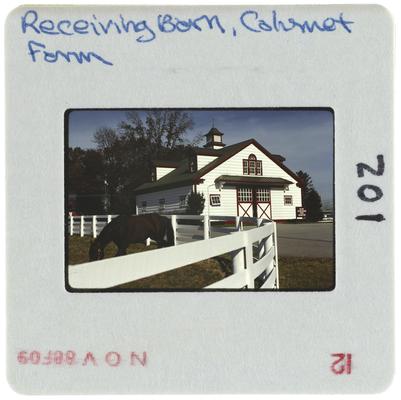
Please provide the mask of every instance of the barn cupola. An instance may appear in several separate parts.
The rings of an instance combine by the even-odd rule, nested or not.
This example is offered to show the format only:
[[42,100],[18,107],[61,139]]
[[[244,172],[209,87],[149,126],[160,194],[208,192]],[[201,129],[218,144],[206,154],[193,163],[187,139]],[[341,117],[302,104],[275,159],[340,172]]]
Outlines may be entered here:
[[208,133],[204,135],[206,139],[206,144],[203,146],[206,148],[219,149],[225,146],[222,139],[223,135],[224,134],[217,129],[218,128],[212,127]]

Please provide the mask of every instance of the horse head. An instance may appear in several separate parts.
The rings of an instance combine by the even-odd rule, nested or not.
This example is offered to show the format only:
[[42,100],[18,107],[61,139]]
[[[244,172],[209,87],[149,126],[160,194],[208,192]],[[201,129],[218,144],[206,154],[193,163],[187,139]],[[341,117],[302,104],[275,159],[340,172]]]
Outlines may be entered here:
[[101,260],[104,256],[104,252],[103,250],[96,239],[91,243],[89,251],[89,261]]

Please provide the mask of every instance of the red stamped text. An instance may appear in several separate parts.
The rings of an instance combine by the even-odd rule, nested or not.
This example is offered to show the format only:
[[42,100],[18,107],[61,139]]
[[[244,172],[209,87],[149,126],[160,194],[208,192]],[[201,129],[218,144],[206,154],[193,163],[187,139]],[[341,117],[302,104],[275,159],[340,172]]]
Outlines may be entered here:
[[76,351],[70,350],[65,351],[57,350],[44,351],[34,350],[23,350],[17,353],[17,362],[22,365],[58,366],[91,366],[96,367],[102,365],[110,367],[129,366],[139,366],[146,367],[148,360],[148,356],[146,351],[140,352],[133,351],[126,353],[115,351],[111,351],[100,354],[96,354],[90,351],[85,352],[79,355]]
[[352,364],[352,354],[350,353],[334,353],[330,355],[335,358],[331,365],[331,370],[334,374],[339,375],[347,374],[351,374],[352,370],[351,368]]

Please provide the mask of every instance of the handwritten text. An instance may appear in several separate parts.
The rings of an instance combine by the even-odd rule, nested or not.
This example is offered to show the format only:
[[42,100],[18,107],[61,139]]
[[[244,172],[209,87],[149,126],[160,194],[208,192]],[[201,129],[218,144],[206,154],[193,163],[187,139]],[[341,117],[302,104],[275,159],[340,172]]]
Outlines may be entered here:
[[335,16],[324,17],[320,20],[299,20],[294,17],[281,17],[275,9],[263,17],[257,10],[246,10],[240,13],[237,20],[229,26],[219,15],[208,15],[204,14],[193,17],[180,17],[170,14],[159,14],[152,20],[129,18],[121,14],[116,17],[103,19],[98,18],[95,14],[85,18],[73,19],[64,18],[56,20],[41,16],[36,10],[28,10],[21,17],[21,32],[29,37],[27,44],[29,57],[34,64],[39,61],[52,64],[62,61],[69,63],[74,62],[80,64],[95,62],[110,66],[114,65],[108,58],[91,49],[86,51],[73,49],[49,49],[44,39],[50,36],[54,37],[73,36],[77,37],[88,36],[93,36],[97,37],[130,35],[136,43],[141,44],[152,42],[164,34],[171,38],[171,34],[180,35],[190,32],[194,33],[211,32],[217,35],[230,35],[234,38],[238,38],[241,32],[246,33],[269,33],[278,34],[291,32],[305,34],[324,34],[336,32],[348,34],[352,33],[351,27],[354,22],[345,18],[342,12]]

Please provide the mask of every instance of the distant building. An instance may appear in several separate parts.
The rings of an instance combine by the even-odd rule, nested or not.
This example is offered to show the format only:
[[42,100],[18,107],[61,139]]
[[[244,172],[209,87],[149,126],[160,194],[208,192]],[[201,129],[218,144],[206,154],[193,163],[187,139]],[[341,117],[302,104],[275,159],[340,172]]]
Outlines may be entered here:
[[206,141],[204,148],[195,148],[192,155],[188,159],[178,162],[164,161],[153,161],[152,181],[144,184],[135,189],[137,213],[184,213],[186,208],[186,200],[189,193],[194,192],[203,193],[206,199],[203,214],[212,215],[266,217],[276,220],[289,220],[297,218],[297,208],[302,207],[301,189],[298,176],[284,165],[284,157],[270,153],[254,139],[250,139],[228,146],[223,143],[223,134],[217,128],[213,128],[205,135]]

